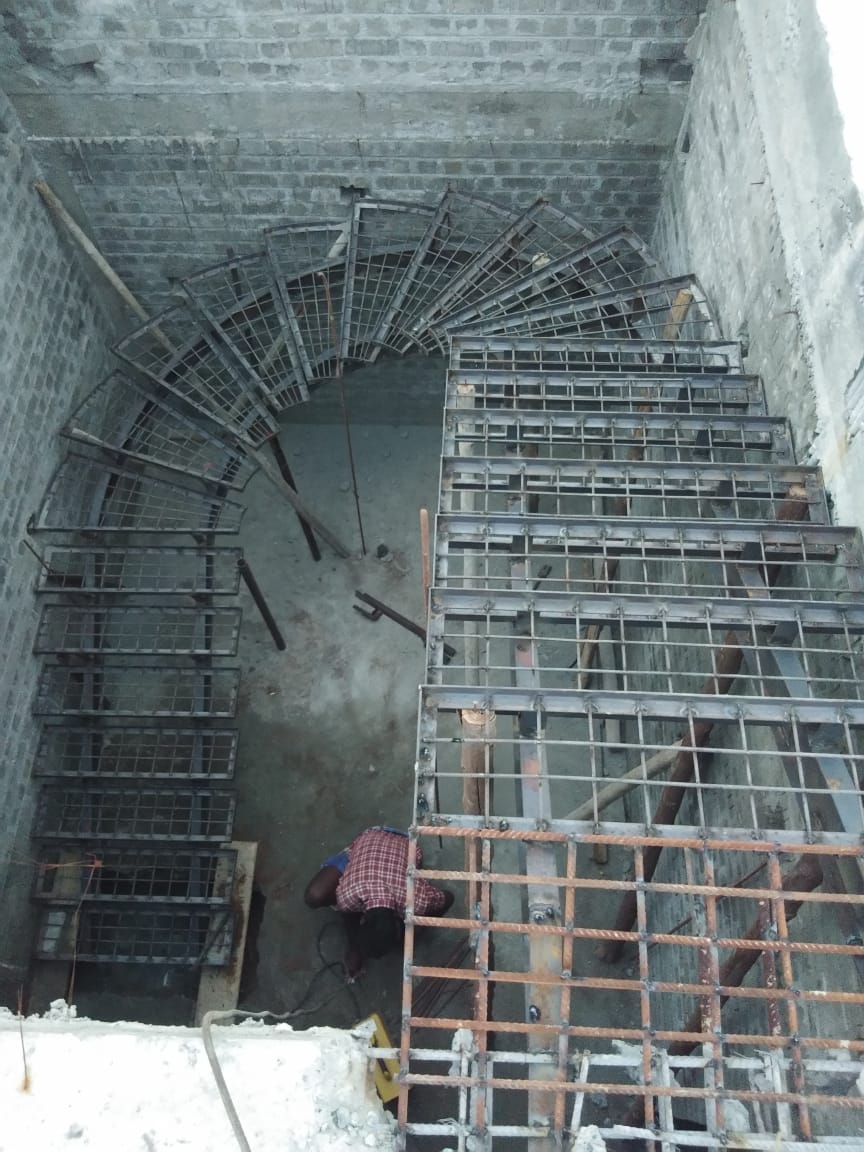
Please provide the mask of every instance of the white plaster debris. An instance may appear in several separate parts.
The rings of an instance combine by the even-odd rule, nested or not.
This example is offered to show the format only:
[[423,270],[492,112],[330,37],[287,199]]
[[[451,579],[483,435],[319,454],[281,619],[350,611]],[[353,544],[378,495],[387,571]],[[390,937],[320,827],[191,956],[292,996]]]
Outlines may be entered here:
[[587,1125],[579,1129],[570,1146],[571,1152],[605,1152],[606,1146],[599,1129],[593,1125]]
[[[61,1000],[43,1017],[27,1017],[22,1024],[30,1081],[29,1090],[24,1090],[19,1018],[0,1009],[1,1152],[78,1150],[95,1152],[231,1152],[237,1146],[197,1029],[124,1023],[112,1024],[78,1018]],[[395,1147],[395,1123],[376,1097],[366,1035],[324,1028],[295,1031],[285,1024],[273,1026],[247,1022],[212,1029],[217,1056],[249,1143],[258,1152],[356,1152],[375,1149],[385,1152]]]

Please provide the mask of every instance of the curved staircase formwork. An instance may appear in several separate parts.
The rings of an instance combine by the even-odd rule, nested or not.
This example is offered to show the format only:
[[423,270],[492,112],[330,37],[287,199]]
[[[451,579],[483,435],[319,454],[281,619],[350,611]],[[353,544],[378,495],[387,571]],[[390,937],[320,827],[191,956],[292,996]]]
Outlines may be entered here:
[[[455,968],[425,968],[414,954],[415,927],[446,931],[414,914],[411,867],[404,976],[400,1140],[444,1139],[456,1147],[571,1147],[594,1093],[623,1104],[600,1121],[605,1136],[683,1148],[695,1132],[681,1122],[680,1099],[702,1120],[702,1148],[732,1139],[730,1099],[748,1112],[754,1147],[773,1148],[774,1132],[814,1148],[849,1110],[847,1094],[818,1074],[835,1018],[805,990],[804,958],[820,946],[813,916],[795,916],[780,894],[804,888],[799,904],[846,891],[844,940],[820,941],[850,973],[862,962],[859,857],[864,824],[856,779],[864,714],[858,675],[864,619],[859,533],[832,525],[819,469],[797,464],[788,422],[766,413],[760,379],[745,372],[741,345],[725,338],[695,276],[667,277],[640,239],[624,225],[598,237],[541,197],[521,213],[452,189],[436,205],[359,198],[345,219],[289,222],[266,233],[261,251],[207,268],[182,281],[182,298],[116,344],[124,368],[97,385],[66,424],[69,449],[31,526],[45,544],[37,650],[45,659],[34,712],[45,720],[36,765],[42,788],[34,836],[38,854],[39,958],[225,965],[231,956],[233,774],[237,741],[238,547],[243,488],[275,440],[282,416],[341,371],[388,356],[420,352],[447,356],[441,491],[436,526],[425,684],[421,694],[411,859],[436,836],[465,849],[464,867],[427,877],[464,883],[466,907],[447,923],[469,933],[470,949]],[[748,1004],[766,1014],[747,1036],[726,1037],[720,1007],[745,995],[725,965],[757,915],[773,950],[752,950],[764,977]],[[634,999],[633,1025],[606,1030],[574,1024],[577,997],[614,988]],[[434,1009],[431,987],[459,979],[472,989],[471,1041],[453,1055],[450,1040],[463,1022]],[[631,968],[584,974],[573,955],[589,939],[613,962],[625,944],[635,956]],[[515,757],[519,813],[496,809],[492,764]],[[579,892],[608,888],[609,919],[589,927],[579,921]],[[409,1105],[427,1090],[447,1092],[440,1119],[418,1122]],[[634,775],[625,808],[606,808],[603,776]],[[576,846],[629,867],[623,880],[599,879]],[[647,765],[672,744],[673,787],[651,778]],[[522,1122],[498,1114],[495,1095],[522,1094]],[[684,934],[670,934],[672,890],[691,913]],[[440,810],[440,785],[465,783],[459,811]],[[661,939],[679,981],[665,982],[652,957]],[[522,940],[521,962],[503,970],[502,937]],[[836,1067],[855,1080],[863,1051],[856,1041]],[[522,915],[496,911],[506,887],[520,892]],[[586,799],[571,813],[558,804],[576,781]],[[762,906],[736,883],[756,868]],[[766,821],[771,804],[785,804],[781,830]],[[731,759],[727,777],[711,769],[724,753]],[[412,1038],[431,1028],[425,1049]]]

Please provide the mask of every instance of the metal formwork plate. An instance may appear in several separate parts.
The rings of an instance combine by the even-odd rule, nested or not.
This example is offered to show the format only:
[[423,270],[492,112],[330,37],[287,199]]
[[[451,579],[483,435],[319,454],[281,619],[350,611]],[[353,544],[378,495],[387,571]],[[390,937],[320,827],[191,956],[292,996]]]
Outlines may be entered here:
[[603,373],[618,371],[629,373],[644,371],[650,373],[716,374],[724,372],[742,373],[741,345],[733,341],[671,341],[634,339],[624,340],[569,338],[549,338],[466,336],[452,335],[450,346],[450,367],[454,370],[554,371],[584,373],[597,371]]
[[134,546],[125,548],[77,547],[50,547],[45,550],[36,588],[39,593],[111,596],[153,595],[184,595],[188,596],[235,595],[239,592],[239,561],[243,554],[240,548],[147,548]]
[[74,841],[67,844],[47,844],[40,847],[33,892],[33,898],[53,904],[154,902],[224,906],[231,904],[237,856],[236,849],[116,846],[95,842],[88,844]]
[[444,452],[454,456],[466,446],[469,453],[486,456],[518,454],[585,460],[594,458],[633,459],[636,451],[639,459],[687,462],[697,460],[730,463],[793,463],[793,445],[788,422],[780,418],[743,415],[694,415],[659,412],[633,413],[555,412],[497,409],[450,408],[445,411]]
[[559,515],[634,516],[655,519],[683,519],[700,516],[711,501],[720,509],[725,520],[775,520],[783,507],[787,510],[791,491],[806,504],[808,521],[827,524],[829,517],[820,469],[797,466],[694,464],[596,460],[534,459],[524,456],[508,457],[442,456],[440,509],[444,512],[460,511],[462,493],[472,493],[475,511],[508,512],[514,496],[540,498],[543,511]]
[[54,475],[32,526],[35,531],[108,533],[113,532],[174,534],[237,533],[245,510],[243,505],[205,492],[154,478],[127,468],[115,467],[76,453],[69,453]]
[[233,918],[223,909],[179,909],[170,905],[162,907],[118,906],[109,908],[85,903],[79,911],[54,906],[43,910],[38,928],[35,955],[41,959],[195,966],[205,965],[224,966],[232,959]]
[[179,728],[126,725],[108,728],[83,724],[43,725],[33,770],[36,775],[80,778],[168,780],[209,780],[218,782],[232,779],[236,764],[238,733],[234,728]]
[[47,605],[42,610],[33,652],[46,654],[115,655],[148,655],[233,656],[237,653],[241,616],[240,608],[203,609],[170,607],[96,606]]
[[114,461],[131,460],[151,464],[216,485],[242,490],[256,470],[256,465],[241,451],[168,406],[163,401],[140,388],[120,372],[113,372],[89,394],[63,428],[63,435],[80,443],[98,446],[116,455]]
[[101,717],[144,716],[234,717],[236,711],[240,674],[237,668],[204,669],[146,665],[128,661],[124,663],[81,667],[46,663],[42,669],[33,708],[34,715],[51,716],[78,716],[97,715]]
[[587,374],[525,371],[515,372],[491,369],[486,371],[461,370],[448,372],[446,404],[450,409],[458,404],[481,409],[535,409],[554,412],[589,412],[595,410],[652,411],[683,414],[748,412],[753,415],[765,414],[764,393],[760,377],[735,374],[680,376],[639,374],[635,375],[591,373]]
[[208,789],[146,788],[111,788],[91,784],[86,787],[45,785],[39,797],[34,833],[37,839],[58,840],[118,841],[209,842],[222,843],[230,840],[235,808],[235,794],[230,791]]

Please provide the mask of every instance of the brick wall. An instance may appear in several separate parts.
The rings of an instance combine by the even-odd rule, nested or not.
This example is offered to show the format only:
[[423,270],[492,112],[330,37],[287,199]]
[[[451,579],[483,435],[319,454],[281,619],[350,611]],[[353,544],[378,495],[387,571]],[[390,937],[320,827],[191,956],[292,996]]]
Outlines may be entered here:
[[[3,659],[0,668],[0,810],[0,929],[0,999],[14,1004],[15,966],[30,951],[24,925],[31,872],[26,863],[32,794],[30,772],[37,726],[28,713],[38,668],[31,652],[37,616],[32,590],[38,563],[23,545],[28,517],[35,511],[61,450],[56,433],[81,388],[96,381],[105,369],[106,319],[91,295],[74,256],[57,233],[31,184],[37,175],[21,129],[8,102],[0,94],[0,423],[3,439],[0,467],[0,620]],[[5,930],[10,923],[17,926],[14,934]]]
[[166,303],[166,276],[179,275],[259,244],[261,229],[280,219],[343,213],[348,198],[339,189],[360,186],[374,196],[434,200],[450,184],[513,205],[525,205],[542,192],[601,232],[624,220],[648,234],[655,220],[663,167],[680,123],[690,71],[683,52],[705,0],[314,0],[236,0],[232,3],[118,0],[108,8],[99,0],[23,0],[5,21],[6,86],[27,128],[36,155],[117,268],[152,309]]

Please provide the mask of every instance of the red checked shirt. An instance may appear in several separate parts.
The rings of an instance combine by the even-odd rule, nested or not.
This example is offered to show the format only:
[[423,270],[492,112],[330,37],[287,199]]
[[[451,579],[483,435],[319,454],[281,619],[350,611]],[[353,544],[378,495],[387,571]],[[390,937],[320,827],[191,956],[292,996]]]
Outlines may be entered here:
[[[360,913],[376,907],[392,909],[404,918],[406,902],[406,876],[408,856],[408,837],[377,829],[369,829],[360,834],[347,849],[349,861],[336,890],[336,908],[345,913]],[[434,915],[442,910],[446,901],[445,893],[422,879],[416,878],[414,882],[414,911],[419,915]],[[422,863],[422,855],[418,846],[416,857],[418,867]]]

